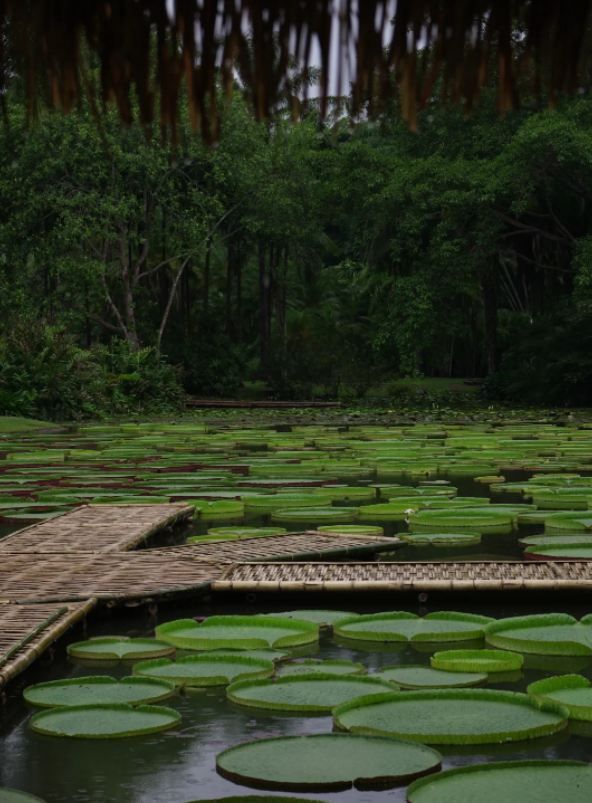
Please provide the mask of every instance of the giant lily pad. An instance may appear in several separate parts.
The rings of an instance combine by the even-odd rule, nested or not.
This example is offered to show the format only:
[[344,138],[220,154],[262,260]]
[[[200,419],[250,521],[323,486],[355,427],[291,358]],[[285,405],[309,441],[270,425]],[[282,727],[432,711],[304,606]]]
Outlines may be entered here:
[[377,676],[394,683],[404,689],[448,688],[459,687],[468,687],[478,685],[487,681],[487,674],[476,672],[463,672],[447,671],[421,665],[394,665],[396,666],[382,668]]
[[260,740],[240,745],[226,750],[217,756],[216,769],[224,777],[239,783],[266,789],[284,789],[302,791],[326,790],[335,791],[348,789],[352,787],[363,788],[394,786],[438,769],[441,761],[440,754],[426,746],[388,739],[354,736],[346,734],[317,734],[306,736],[294,736]]
[[492,646],[524,653],[564,656],[592,655],[592,616],[586,616],[579,622],[573,617],[567,614],[542,614],[529,616],[502,619],[488,625],[486,629],[486,642]]
[[[278,671],[278,675],[282,676],[307,675],[313,674],[350,675],[366,674],[366,669],[363,664],[343,659],[329,659],[325,660],[315,659],[305,659],[297,662],[288,662],[283,664]],[[381,675],[385,680],[390,680],[390,678],[386,678]]]
[[208,536],[223,536],[230,537],[234,539],[245,539],[257,537],[265,537],[285,534],[287,532],[285,528],[279,527],[220,527],[208,529]]
[[335,610],[307,609],[288,611],[275,613],[271,615],[293,619],[297,619],[311,622],[326,627],[331,626],[336,622],[355,615],[349,612]]
[[285,803],[287,800],[287,803],[322,803],[322,801],[316,801],[309,798],[304,799],[302,798],[287,797],[283,796],[279,797],[266,795],[265,796],[250,795],[246,796],[235,796],[222,798],[208,799],[199,798],[199,800],[189,801],[189,803]]
[[135,704],[157,702],[170,696],[174,691],[174,683],[148,678],[128,677],[120,680],[107,676],[86,676],[77,678],[69,678],[41,683],[27,687],[23,693],[24,699],[30,704],[45,708],[61,706],[97,705],[122,703]]
[[551,546],[537,546],[529,547],[525,552],[525,558],[533,560],[564,560],[587,561],[592,560],[592,543],[567,543],[563,545],[556,544]]
[[358,516],[358,510],[354,507],[307,507],[309,508],[279,509],[274,511],[271,516],[272,522],[276,523],[297,524],[301,523],[306,524],[320,525],[325,523],[338,522],[346,523],[355,521]]
[[478,744],[507,742],[535,738],[556,733],[567,725],[568,709],[550,703],[538,705],[525,694],[495,690],[470,689],[438,690],[394,692],[368,698],[360,698],[339,706],[333,711],[335,723],[341,729],[356,733],[397,737],[435,744]]
[[451,650],[436,652],[430,660],[431,666],[436,669],[448,671],[473,673],[478,672],[492,673],[517,671],[523,667],[524,659],[521,654],[497,650]]
[[174,653],[174,647],[162,641],[146,638],[132,638],[121,636],[94,637],[85,641],[68,645],[67,650],[69,657],[90,660],[135,660],[166,656]]
[[181,722],[181,715],[173,709],[160,706],[143,705],[136,707],[124,704],[111,705],[84,705],[67,708],[53,708],[35,714],[30,721],[31,728],[38,733],[63,737],[86,738],[119,738],[149,734],[171,729]]
[[213,616],[200,623],[192,619],[175,620],[157,626],[156,633],[158,638],[177,647],[198,650],[229,649],[256,649],[262,647],[277,648],[299,646],[316,642],[319,634],[319,626],[311,622],[265,615],[253,616]]
[[393,689],[396,685],[375,677],[314,673],[313,674],[286,676],[271,680],[238,681],[227,688],[227,696],[233,702],[250,707],[270,709],[280,711],[294,711],[316,713],[328,712],[341,703],[360,697],[381,694]]
[[588,532],[592,531],[592,513],[587,513],[583,512],[563,513],[553,514],[545,518],[545,533],[548,534],[570,532]]
[[400,539],[412,546],[463,547],[479,544],[481,541],[481,535],[477,533],[425,533],[406,532],[398,534]]
[[342,638],[353,640],[367,640],[383,642],[412,641],[438,642],[472,640],[482,638],[485,626],[492,621],[489,617],[453,612],[444,612],[432,613],[422,617],[406,612],[386,612],[350,617],[334,624],[334,633]]
[[539,700],[548,700],[564,706],[568,709],[570,719],[592,722],[592,684],[589,679],[577,674],[566,675],[547,678],[530,684],[527,688],[528,694]]
[[345,524],[342,525],[335,524],[331,525],[325,525],[317,527],[318,531],[327,533],[349,535],[372,536],[382,537],[384,534],[384,528],[380,526],[367,525]]
[[480,508],[474,511],[469,509],[433,510],[421,510],[410,518],[410,528],[411,532],[440,531],[456,532],[465,529],[481,533],[502,534],[512,532],[514,516],[509,513],[497,511],[493,505],[491,511]]
[[165,658],[142,662],[134,666],[134,674],[167,680],[178,686],[217,686],[226,685],[237,680],[245,678],[263,678],[271,676],[274,671],[273,662],[240,655],[232,656],[226,655],[222,656],[208,653],[180,658],[175,661]]
[[526,803],[539,803],[543,800],[570,803],[589,803],[592,780],[592,765],[574,761],[516,761],[468,766],[443,772],[429,779],[421,779],[412,784],[407,791],[407,803],[498,803],[502,801]]

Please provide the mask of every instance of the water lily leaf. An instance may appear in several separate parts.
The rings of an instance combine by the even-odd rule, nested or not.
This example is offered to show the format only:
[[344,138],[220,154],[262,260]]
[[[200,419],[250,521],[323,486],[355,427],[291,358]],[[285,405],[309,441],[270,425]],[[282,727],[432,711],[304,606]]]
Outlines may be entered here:
[[[328,659],[324,660],[318,659],[305,659],[303,660],[283,663],[277,672],[278,676],[306,675],[319,673],[323,674],[340,675],[357,675],[366,673],[366,668],[363,664],[343,659]],[[382,678],[386,680],[391,680],[388,678]]]
[[407,803],[499,803],[504,800],[525,803],[540,803],[543,789],[545,800],[566,801],[570,803],[588,803],[592,781],[592,765],[574,761],[516,761],[468,766],[443,772],[431,778],[414,782],[407,791]]
[[23,693],[24,699],[30,704],[45,708],[61,706],[97,705],[122,703],[135,704],[156,702],[171,696],[175,688],[173,683],[147,678],[128,677],[120,680],[106,676],[89,676],[56,680],[37,684],[27,687]]
[[539,706],[526,694],[496,690],[473,689],[435,690],[394,692],[368,698],[360,698],[336,707],[333,713],[336,726],[349,732],[404,738],[432,744],[476,744],[497,743],[530,739],[555,733],[566,727],[569,713],[566,708],[550,704]]
[[63,737],[86,738],[121,738],[160,732],[177,726],[181,720],[180,714],[173,709],[161,706],[142,705],[135,707],[123,704],[111,705],[84,705],[67,708],[53,708],[36,713],[30,720],[30,727],[38,733]]
[[156,634],[158,638],[176,647],[198,650],[227,649],[245,649],[293,647],[318,642],[319,632],[318,625],[310,622],[266,615],[252,616],[213,616],[200,623],[192,619],[175,620],[156,626]]
[[425,746],[395,740],[332,733],[259,740],[228,749],[217,756],[216,765],[218,773],[235,782],[266,789],[282,789],[300,791],[337,791],[352,788],[381,788],[398,785],[439,768],[442,759],[437,752]]
[[243,678],[263,678],[271,676],[274,671],[273,662],[240,655],[232,656],[226,655],[222,656],[211,653],[205,653],[199,655],[182,657],[174,661],[170,659],[164,658],[141,662],[134,666],[134,674],[167,680],[178,686],[222,686]]
[[359,697],[383,693],[393,689],[396,685],[376,677],[326,674],[318,673],[280,677],[276,680],[238,681],[227,688],[227,696],[233,702],[250,707],[270,709],[280,711],[295,711],[315,713],[329,712],[333,708],[342,703]]
[[586,616],[579,622],[573,617],[567,614],[542,614],[502,619],[488,625],[486,629],[486,642],[492,646],[524,653],[564,656],[592,655],[592,618]]
[[133,638],[121,636],[94,637],[85,641],[68,645],[67,652],[70,657],[91,660],[137,660],[174,654],[174,647],[162,641],[146,638]]
[[5,787],[0,787],[0,803],[44,803],[44,801],[40,798],[18,790]]
[[445,688],[475,686],[487,682],[487,674],[479,672],[463,672],[442,670],[422,665],[394,665],[396,666],[382,668],[377,676],[395,683],[404,689]]
[[483,637],[485,627],[492,619],[476,615],[453,612],[438,612],[422,617],[406,612],[386,612],[350,617],[334,624],[334,633],[342,638],[357,640],[367,640],[387,642],[404,641],[417,641],[436,642],[474,640]]
[[436,652],[430,660],[431,666],[436,669],[458,672],[479,672],[492,673],[516,671],[522,668],[524,661],[523,655],[499,650],[484,650],[451,650]]
[[561,676],[550,677],[530,684],[527,688],[527,693],[536,699],[553,701],[568,708],[570,719],[592,722],[592,684],[590,680],[582,675],[569,674]]

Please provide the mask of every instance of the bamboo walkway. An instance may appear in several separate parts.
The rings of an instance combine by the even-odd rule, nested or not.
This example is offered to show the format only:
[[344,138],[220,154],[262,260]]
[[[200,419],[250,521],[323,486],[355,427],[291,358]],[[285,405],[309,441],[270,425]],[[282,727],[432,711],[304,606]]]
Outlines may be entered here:
[[92,598],[77,604],[54,603],[50,604],[35,604],[31,605],[8,603],[0,603],[0,688],[26,669],[53,643],[75,624],[82,620],[95,604],[96,600]]
[[0,555],[7,552],[31,552],[53,554],[64,552],[115,552],[133,549],[163,529],[190,518],[193,513],[193,507],[181,504],[151,504],[147,505],[83,505],[64,514],[33,525],[13,533],[0,540]]
[[482,592],[535,591],[592,591],[592,561],[521,562],[517,561],[476,561],[472,562],[413,562],[298,563],[294,562],[242,563],[229,566],[220,578],[212,583],[213,591],[276,592],[310,591],[317,592],[407,592],[444,591]]
[[195,560],[225,564],[257,561],[316,560],[322,559],[360,557],[393,550],[401,543],[398,538],[325,533],[313,531],[280,535],[250,538],[233,541],[185,545],[178,547],[171,547],[167,551],[179,555],[191,555]]

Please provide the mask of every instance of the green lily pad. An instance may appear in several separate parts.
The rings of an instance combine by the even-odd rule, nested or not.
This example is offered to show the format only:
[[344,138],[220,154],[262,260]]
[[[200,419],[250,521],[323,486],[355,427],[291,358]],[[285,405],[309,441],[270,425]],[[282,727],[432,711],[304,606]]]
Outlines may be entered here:
[[488,625],[486,629],[486,642],[492,646],[524,653],[564,656],[592,655],[592,616],[586,616],[579,622],[573,617],[567,614],[542,614],[502,619]]
[[41,683],[27,687],[23,693],[24,698],[29,704],[46,708],[62,706],[96,705],[126,703],[131,705],[156,702],[171,696],[175,688],[173,683],[147,678],[128,677],[120,680],[107,676],[87,676],[75,678],[69,678]]
[[[366,669],[363,664],[343,659],[328,659],[324,660],[318,659],[305,659],[297,662],[288,662],[283,664],[278,671],[278,676],[287,676],[316,674],[318,673],[336,675],[357,675],[366,673]],[[390,680],[388,677],[383,679]]]
[[561,535],[536,535],[526,536],[519,539],[518,543],[523,546],[534,547],[550,547],[572,545],[592,545],[592,534],[575,534],[568,533]]
[[478,672],[492,673],[516,671],[522,668],[524,661],[523,655],[499,650],[485,650],[451,650],[436,652],[430,660],[431,666],[435,669],[448,671],[473,673]]
[[440,768],[441,757],[436,751],[425,746],[395,740],[332,733],[259,740],[229,748],[216,757],[216,770],[224,777],[238,783],[268,789],[283,789],[299,791],[313,791],[317,790],[336,791],[352,788],[381,788],[405,783],[412,779]]
[[525,558],[529,559],[550,560],[560,560],[564,559],[568,560],[585,561],[592,560],[592,544],[587,544],[567,543],[563,545],[543,546],[529,547],[525,552]]
[[475,686],[487,682],[487,674],[476,672],[462,672],[442,670],[422,665],[397,665],[383,668],[377,673],[379,677],[395,683],[403,689],[446,688]]
[[414,546],[464,547],[481,543],[481,535],[478,533],[422,533],[405,532],[397,534],[402,541]]
[[270,677],[274,671],[273,662],[240,655],[231,656],[227,655],[222,656],[211,653],[179,658],[175,661],[165,658],[141,662],[134,666],[134,674],[167,680],[178,686],[222,686],[243,678],[261,678]]
[[582,675],[570,674],[561,676],[550,677],[530,684],[527,688],[528,694],[539,700],[548,700],[564,706],[568,709],[570,718],[574,720],[592,722],[592,682]]
[[200,500],[195,505],[195,510],[201,520],[206,522],[219,520],[234,521],[242,521],[244,514],[244,506],[243,502],[222,500],[209,502]]
[[483,637],[485,627],[492,619],[476,615],[453,612],[444,612],[432,613],[422,617],[406,612],[386,612],[350,617],[334,624],[334,633],[342,638],[354,640],[368,640],[384,642],[411,641],[439,642],[473,640]]
[[281,796],[281,797],[265,795],[266,796],[249,795],[247,796],[235,796],[222,798],[208,799],[201,798],[198,800],[190,801],[187,803],[285,803],[287,800],[287,803],[323,803],[317,800]]
[[173,709],[160,706],[143,705],[135,707],[124,704],[84,705],[67,708],[53,708],[34,714],[30,721],[31,728],[38,733],[63,737],[86,738],[121,738],[156,733],[176,727],[181,721],[181,715]]
[[341,525],[334,524],[332,525],[325,525],[317,527],[318,531],[327,533],[349,535],[371,536],[384,537],[384,528],[380,526],[347,524]]
[[228,649],[240,649],[249,650],[264,647],[277,648],[299,646],[317,642],[319,635],[318,625],[310,622],[266,615],[252,616],[213,616],[200,623],[192,619],[175,620],[156,626],[156,634],[159,639],[180,648],[199,650]]
[[514,516],[506,512],[499,512],[494,509],[487,511],[483,508],[473,511],[464,508],[447,510],[443,509],[433,510],[422,510],[411,516],[409,528],[411,532],[433,531],[431,532],[444,531],[456,532],[465,529],[481,533],[504,534],[512,532]]
[[121,636],[94,637],[85,641],[68,645],[67,652],[70,657],[75,658],[94,660],[137,660],[170,655],[174,653],[174,647],[162,641],[146,638],[133,638]]
[[265,537],[285,534],[287,532],[285,528],[281,527],[220,527],[208,529],[207,536],[222,536],[231,537],[239,539],[245,539],[257,537]]
[[281,612],[277,612],[270,615],[312,622],[325,627],[331,626],[336,622],[355,615],[350,612],[338,611],[338,610],[305,609],[299,610]]
[[277,523],[297,524],[299,523],[317,525],[333,522],[341,522],[348,523],[356,520],[358,516],[357,508],[351,507],[310,507],[306,508],[280,509],[274,511],[271,516],[272,522]]
[[335,724],[341,729],[356,733],[396,737],[434,744],[477,744],[498,743],[530,739],[555,733],[567,727],[568,709],[550,703],[538,705],[526,694],[496,690],[473,689],[435,690],[394,692],[367,698],[359,698],[339,706],[333,712]]
[[397,502],[380,503],[361,506],[359,509],[359,514],[361,521],[376,522],[376,521],[393,522],[404,522],[407,518],[409,510],[419,509],[421,498],[418,494],[415,504],[401,504]]
[[448,770],[428,779],[415,781],[407,790],[407,803],[498,803],[502,801],[526,803],[539,803],[543,800],[570,803],[589,803],[592,780],[592,765],[574,761],[516,761],[477,765]]
[[561,513],[549,515],[545,519],[545,533],[549,534],[567,532],[588,532],[592,531],[592,514],[587,514],[584,512],[575,512],[571,513]]
[[45,803],[42,799],[22,791],[5,787],[0,787],[0,803]]
[[314,713],[328,712],[337,705],[359,697],[380,694],[393,689],[395,685],[376,677],[313,673],[311,674],[286,676],[273,680],[238,681],[227,688],[227,697],[233,702],[250,707],[280,711],[294,711]]

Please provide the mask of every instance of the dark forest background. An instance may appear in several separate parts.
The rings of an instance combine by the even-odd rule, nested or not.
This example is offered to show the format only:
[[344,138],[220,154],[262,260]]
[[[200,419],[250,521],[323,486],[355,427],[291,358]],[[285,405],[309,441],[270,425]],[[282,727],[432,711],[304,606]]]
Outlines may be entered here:
[[393,402],[404,378],[479,377],[485,397],[523,404],[590,404],[592,392],[592,98],[587,88],[552,109],[526,89],[520,109],[500,117],[492,88],[469,115],[434,98],[420,116],[418,133],[408,131],[395,102],[374,119],[349,119],[346,98],[334,98],[328,118],[321,120],[312,102],[302,121],[294,125],[281,107],[272,122],[256,122],[239,90],[224,111],[219,142],[210,148],[183,122],[175,146],[137,126],[125,127],[107,112],[98,120],[84,107],[68,115],[46,111],[30,125],[17,79],[7,100],[9,123],[0,129],[0,412],[63,418],[166,409],[181,404],[184,393],[214,397],[264,394],[280,398],[336,398],[348,403]]

